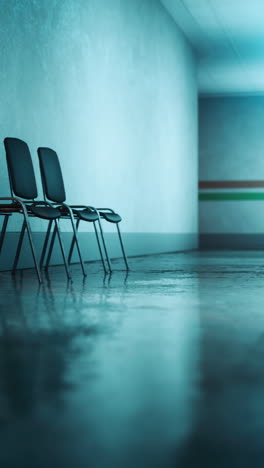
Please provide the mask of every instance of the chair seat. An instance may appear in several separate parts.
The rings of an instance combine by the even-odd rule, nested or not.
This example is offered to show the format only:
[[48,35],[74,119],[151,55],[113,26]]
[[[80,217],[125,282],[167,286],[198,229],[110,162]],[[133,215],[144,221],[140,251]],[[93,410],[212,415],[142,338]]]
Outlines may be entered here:
[[59,209],[51,207],[45,206],[40,206],[30,205],[30,211],[36,216],[43,219],[52,220],[57,219],[61,217],[61,213]]
[[87,209],[79,210],[73,210],[74,214],[76,215],[82,220],[90,222],[94,222],[98,220],[98,215],[96,212],[89,210],[91,209],[85,208]]
[[115,223],[115,224],[119,223],[122,219],[121,216],[116,213],[106,212],[100,212],[101,217],[102,217],[106,220],[111,223]]

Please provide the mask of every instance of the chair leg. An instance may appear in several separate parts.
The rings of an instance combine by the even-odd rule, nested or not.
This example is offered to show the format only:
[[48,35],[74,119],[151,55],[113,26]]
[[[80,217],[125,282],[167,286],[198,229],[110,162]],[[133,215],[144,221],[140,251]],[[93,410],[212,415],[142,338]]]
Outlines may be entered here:
[[[100,254],[101,259],[105,273],[107,273],[107,268],[106,270],[105,262],[103,256],[102,250],[99,239],[98,232],[95,222],[93,222],[96,238]],[[74,236],[71,243],[69,254],[68,256],[68,260],[69,264],[71,262],[71,258],[72,256],[75,243],[76,242]],[[76,231],[77,233],[78,229],[80,223],[80,219],[78,219],[76,225]],[[77,235],[76,238],[77,240]]]
[[100,254],[101,259],[103,266],[105,274],[106,273],[108,273],[105,265],[105,261],[103,255],[101,246],[99,238],[98,231],[96,226],[96,222],[93,222],[93,224],[95,232],[97,242]]
[[68,266],[67,260],[65,254],[63,243],[61,237],[61,235],[59,227],[58,221],[56,218],[55,223],[55,227],[59,241],[60,246],[63,259],[66,272],[68,280],[69,279],[71,279],[71,277]]
[[45,266],[45,270],[48,270],[49,265],[51,256],[53,249],[56,236],[56,227],[55,225],[53,232],[51,240],[47,257]]
[[29,224],[28,217],[27,213],[24,213],[25,220],[27,233],[28,233],[28,237],[30,245],[33,258],[35,266],[35,269],[37,273],[38,278],[40,285],[42,282],[41,275],[37,259],[33,242],[31,229]]
[[0,236],[0,255],[1,253],[3,244],[6,232],[9,219],[10,215],[5,215]]
[[[77,233],[77,222],[75,228],[74,220],[71,212],[70,214],[71,221],[73,232],[73,238],[74,242],[76,245],[80,262],[83,274],[83,276],[87,276],[84,265],[83,261],[79,244]],[[78,226],[79,228],[79,223]]]
[[16,270],[20,255],[21,251],[21,249],[23,242],[25,232],[26,228],[26,221],[24,220],[20,234],[19,239],[19,240],[16,251],[15,258],[13,263],[13,267],[12,269],[14,273]]
[[106,246],[103,230],[101,221],[99,216],[98,222],[100,230],[102,241],[104,249],[104,250],[106,257],[110,273],[111,271],[112,273],[112,268],[111,263]]
[[51,229],[53,221],[54,220],[50,220],[48,226],[47,232],[45,238],[44,244],[43,245],[41,257],[40,262],[40,268],[42,268],[44,261],[46,253],[49,240],[50,236]]
[[119,224],[116,224],[118,234],[121,247],[123,255],[124,260],[126,267],[127,270],[129,270],[129,268],[127,259],[125,251],[123,242],[119,226]]
[[[71,260],[72,256],[75,243],[75,239],[74,236],[73,236],[69,252],[68,257],[68,264],[71,264]],[[79,227],[80,221],[80,219],[78,219],[76,223],[76,230],[77,232]]]

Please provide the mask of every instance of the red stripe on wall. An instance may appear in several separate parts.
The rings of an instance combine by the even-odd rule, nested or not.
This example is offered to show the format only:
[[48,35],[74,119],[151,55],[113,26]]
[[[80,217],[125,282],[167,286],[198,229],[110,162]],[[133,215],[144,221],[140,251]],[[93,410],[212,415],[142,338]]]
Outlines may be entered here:
[[232,189],[251,188],[264,188],[264,181],[260,180],[254,180],[256,181],[248,180],[249,181],[242,180],[244,181],[240,180],[241,181],[235,180],[237,181],[200,181],[199,184],[199,189],[227,189],[234,188]]

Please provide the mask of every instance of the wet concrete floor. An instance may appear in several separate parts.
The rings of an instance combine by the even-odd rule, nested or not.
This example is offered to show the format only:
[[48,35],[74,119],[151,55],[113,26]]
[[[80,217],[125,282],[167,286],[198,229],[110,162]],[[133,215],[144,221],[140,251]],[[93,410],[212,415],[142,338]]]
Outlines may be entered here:
[[[131,272],[115,271],[111,277],[104,277],[99,262],[88,266],[89,277],[83,281],[79,266],[72,266],[73,282],[67,284],[62,266],[52,268],[43,286],[39,287],[34,272],[30,270],[19,272],[14,279],[10,273],[0,273],[0,468],[142,468],[170,467],[189,468],[264,468],[264,252],[228,252],[220,251],[164,255],[130,259]],[[116,261],[114,266],[120,270],[123,263]]]

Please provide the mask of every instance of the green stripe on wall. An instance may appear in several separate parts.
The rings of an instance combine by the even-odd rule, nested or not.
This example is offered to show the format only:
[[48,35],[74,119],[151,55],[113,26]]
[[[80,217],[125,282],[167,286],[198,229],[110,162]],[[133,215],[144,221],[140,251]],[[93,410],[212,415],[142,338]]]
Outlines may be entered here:
[[199,196],[199,201],[240,201],[247,200],[249,201],[264,200],[264,192],[221,192],[201,193],[200,191]]

